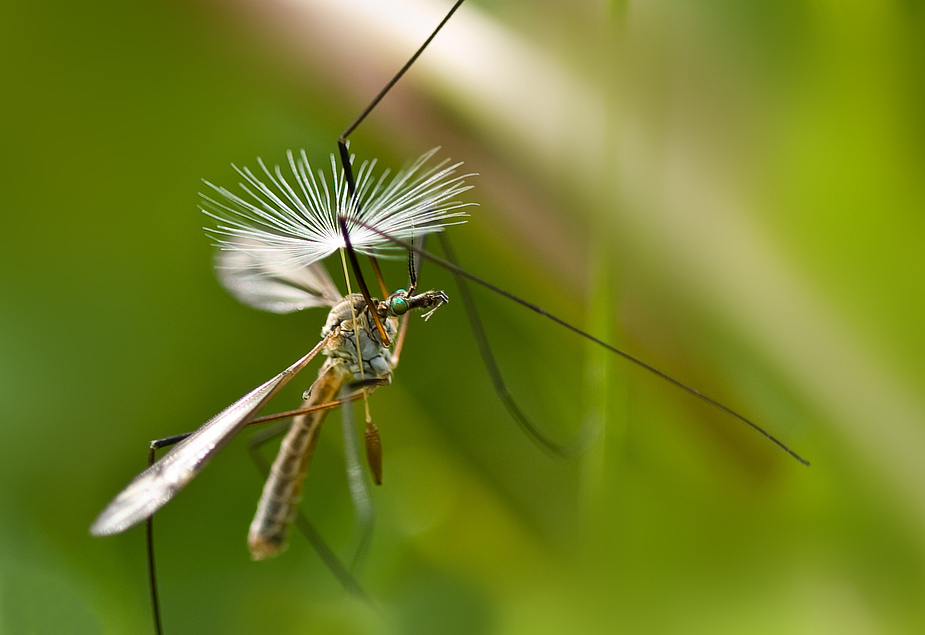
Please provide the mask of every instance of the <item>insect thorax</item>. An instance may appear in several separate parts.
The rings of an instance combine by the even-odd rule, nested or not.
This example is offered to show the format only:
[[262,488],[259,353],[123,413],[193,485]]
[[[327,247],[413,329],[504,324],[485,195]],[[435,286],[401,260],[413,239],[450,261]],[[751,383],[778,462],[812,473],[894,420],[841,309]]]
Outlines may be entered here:
[[[364,298],[358,294],[353,294],[337,303],[331,310],[322,332],[323,337],[328,336],[335,328],[340,327],[340,336],[333,339],[323,352],[327,356],[344,360],[354,375],[359,375],[359,358],[357,354],[357,335],[354,331],[354,314],[356,318],[356,330],[358,331],[364,374],[368,378],[383,378],[392,371],[392,360],[391,351],[383,345]],[[383,326],[389,339],[393,341],[397,330],[397,320],[391,317],[383,320]]]

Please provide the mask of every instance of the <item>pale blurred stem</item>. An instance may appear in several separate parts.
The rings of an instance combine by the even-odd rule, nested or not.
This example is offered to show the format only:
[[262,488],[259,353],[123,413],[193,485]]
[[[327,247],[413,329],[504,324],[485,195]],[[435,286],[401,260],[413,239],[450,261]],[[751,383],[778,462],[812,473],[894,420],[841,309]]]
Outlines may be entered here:
[[[619,506],[612,500],[605,500],[605,492],[614,492],[613,483],[608,482],[607,473],[614,474],[614,465],[606,466],[624,455],[627,424],[627,401],[626,373],[623,367],[614,365],[615,358],[602,348],[587,341],[585,348],[584,391],[582,395],[583,424],[586,429],[599,431],[599,435],[584,458],[582,468],[582,502],[589,535],[596,535],[593,527],[607,527],[607,511]],[[589,233],[594,237],[588,246],[587,272],[588,308],[585,326],[604,340],[621,346],[622,340],[617,323],[619,291],[612,280],[613,262],[609,256],[611,250],[604,237],[603,217],[617,210],[595,209],[587,216],[600,225]],[[598,181],[601,185],[611,182],[606,176],[616,171],[616,150],[619,76],[618,45],[626,15],[626,2],[615,1],[610,3],[608,19],[609,30],[603,38],[604,62],[600,73],[608,100],[607,107],[606,129],[600,132],[606,137]],[[599,208],[608,206],[615,198],[610,191],[599,191],[587,204]]]
[[[604,499],[605,485],[605,462],[615,447],[621,446],[625,428],[625,400],[610,393],[616,383],[612,378],[613,368],[613,356],[600,346],[588,341],[584,346],[584,375],[582,396],[582,427],[598,434],[582,458],[582,490],[581,494],[585,519],[590,527],[600,526],[598,515],[609,505]],[[613,319],[614,296],[611,292],[606,254],[607,247],[603,240],[598,239],[588,246],[588,287],[590,295],[584,327],[609,341],[617,341]],[[618,388],[622,393],[625,389],[622,385]]]

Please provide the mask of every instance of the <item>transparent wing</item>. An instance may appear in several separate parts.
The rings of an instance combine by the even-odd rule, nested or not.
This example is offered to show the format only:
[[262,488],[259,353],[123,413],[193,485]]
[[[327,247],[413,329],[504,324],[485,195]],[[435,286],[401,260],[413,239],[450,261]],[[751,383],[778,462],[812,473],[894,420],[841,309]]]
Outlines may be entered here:
[[104,510],[91,527],[91,534],[98,536],[119,533],[146,519],[165,504],[203,469],[217,452],[229,442],[279,390],[283,388],[337,333],[336,329],[309,352],[284,371],[250,392],[215,416],[134,479]]
[[214,267],[221,284],[240,302],[257,309],[283,314],[311,307],[334,306],[342,297],[321,262],[302,265],[255,238],[240,238],[231,243],[225,243],[216,255]]

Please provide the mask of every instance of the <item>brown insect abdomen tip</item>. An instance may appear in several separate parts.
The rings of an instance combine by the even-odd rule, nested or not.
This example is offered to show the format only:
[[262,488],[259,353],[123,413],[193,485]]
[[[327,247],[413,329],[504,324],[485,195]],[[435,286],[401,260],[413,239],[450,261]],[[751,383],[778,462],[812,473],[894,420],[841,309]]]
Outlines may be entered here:
[[287,543],[283,536],[278,540],[266,540],[262,537],[258,535],[250,535],[248,538],[248,546],[253,560],[257,561],[277,556],[287,548]]

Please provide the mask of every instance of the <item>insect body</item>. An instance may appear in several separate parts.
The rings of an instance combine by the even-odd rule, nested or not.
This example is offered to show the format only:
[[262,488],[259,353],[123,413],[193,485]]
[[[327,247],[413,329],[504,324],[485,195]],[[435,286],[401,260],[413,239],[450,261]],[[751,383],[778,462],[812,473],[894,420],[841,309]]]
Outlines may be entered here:
[[[437,231],[463,213],[454,197],[470,188],[446,161],[425,169],[433,150],[387,181],[387,173],[374,180],[371,163],[361,166],[354,196],[347,191],[344,173],[334,169],[333,191],[319,174],[317,179],[304,156],[298,162],[289,154],[295,185],[289,183],[278,166],[273,173],[261,163],[271,185],[259,181],[248,169],[238,171],[247,178],[246,199],[216,187],[222,201],[206,197],[204,210],[220,222],[214,230],[221,248],[215,265],[222,283],[239,300],[256,308],[282,313],[318,306],[332,306],[318,345],[283,372],[238,400],[181,442],[131,482],[102,513],[90,529],[94,535],[116,534],[147,518],[167,502],[194,477],[229,440],[247,424],[320,351],[328,356],[302,410],[312,410],[298,416],[273,468],[252,527],[249,542],[255,559],[277,554],[285,544],[285,529],[291,519],[326,406],[354,378],[377,385],[389,382],[396,361],[389,349],[397,329],[396,318],[412,310],[426,310],[425,319],[448,300],[442,290],[415,294],[416,279],[412,268],[412,291],[398,290],[379,303],[358,294],[342,298],[319,260],[341,247],[377,254],[391,246],[368,227],[384,228],[407,237]],[[375,480],[380,481],[378,451],[368,450]],[[368,448],[377,445],[377,434],[368,426]]]
[[[433,150],[393,177],[373,177],[375,163],[362,163],[355,178],[346,139],[409,67],[463,0],[458,0],[439,27],[339,139],[340,167],[332,156],[333,185],[312,170],[305,155],[288,154],[289,177],[278,166],[271,169],[259,161],[263,175],[240,168],[242,194],[206,183],[215,192],[203,196],[202,210],[218,222],[208,230],[220,249],[215,268],[224,287],[240,301],[255,308],[282,314],[322,305],[331,309],[319,343],[287,369],[234,402],[139,475],[105,509],[90,529],[94,535],[116,534],[148,518],[184,487],[239,430],[254,421],[260,410],[320,352],[328,356],[299,411],[283,414],[295,417],[262,494],[247,542],[255,559],[273,556],[285,548],[287,531],[294,515],[325,412],[354,385],[367,390],[391,382],[403,339],[398,317],[413,310],[427,310],[425,318],[448,300],[442,290],[417,293],[413,266],[410,290],[388,294],[382,281],[384,301],[373,300],[362,282],[354,251],[373,257],[412,252],[451,271],[460,283],[461,298],[467,301],[466,280],[484,286],[565,327],[606,350],[625,359],[750,426],[798,460],[807,461],[750,420],[643,361],[458,268],[447,243],[445,261],[423,252],[414,239],[460,221],[462,203],[454,198],[469,188],[455,171],[459,164],[428,166]],[[501,378],[475,308],[469,301],[468,316],[497,394],[515,420],[540,447],[564,457],[563,447],[544,438],[514,401]],[[342,297],[320,262],[339,249],[346,249],[364,294]],[[367,453],[374,480],[380,480],[378,432],[367,421]],[[160,632],[152,552],[149,546],[149,565],[156,630]]]
[[[331,402],[352,379],[359,377],[388,384],[395,364],[390,350],[380,337],[365,300],[361,295],[354,294],[336,303],[330,312],[321,336],[329,343],[322,352],[329,357],[319,371],[319,376],[308,393],[302,408],[309,409]],[[296,416],[282,444],[263,491],[248,537],[248,545],[254,560],[277,555],[285,546],[287,529],[293,519],[319,430],[328,409],[323,409]],[[397,290],[388,300],[377,303],[380,318],[385,326],[387,335],[391,339],[397,331],[397,317],[413,309],[430,308],[431,312],[448,301],[443,291],[428,291],[411,297],[406,290]],[[376,434],[375,446],[370,455],[373,472],[379,482],[378,439]]]

